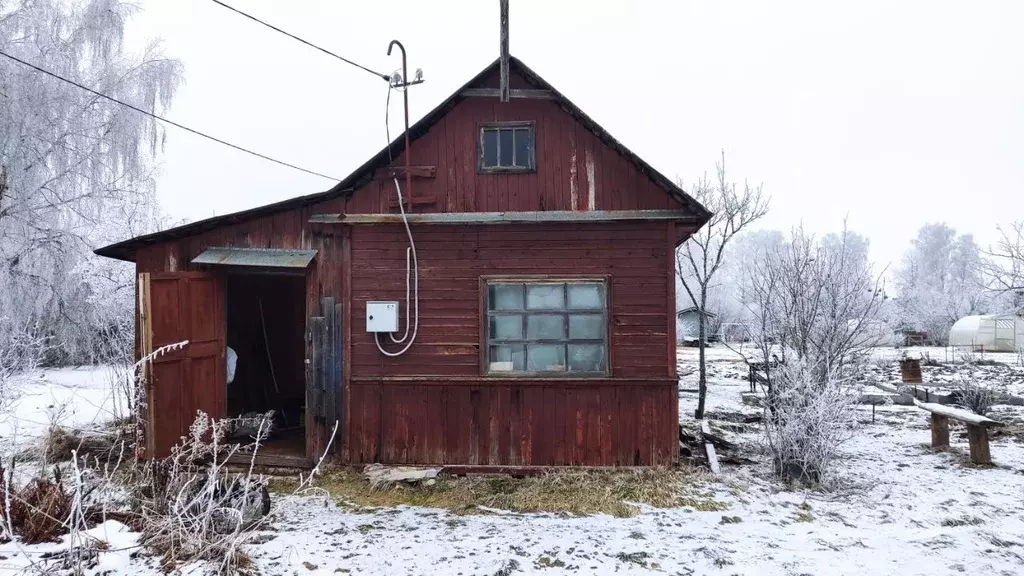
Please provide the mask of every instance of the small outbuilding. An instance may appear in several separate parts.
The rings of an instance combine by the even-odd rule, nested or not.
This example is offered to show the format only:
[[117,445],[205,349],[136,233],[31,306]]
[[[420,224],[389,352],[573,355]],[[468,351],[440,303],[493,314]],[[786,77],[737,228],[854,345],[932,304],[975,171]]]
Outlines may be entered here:
[[[331,190],[185,225],[100,248],[97,254],[134,263],[138,274],[137,354],[143,356],[165,345],[188,341],[186,346],[166,352],[152,361],[144,408],[146,455],[165,457],[201,410],[217,418],[274,413],[274,427],[262,450],[264,464],[307,466],[329,446],[329,462],[342,465],[389,464],[494,467],[670,465],[678,461],[678,382],[676,370],[675,248],[709,220],[710,213],[673,182],[639,158],[521,61],[509,57],[506,75],[496,60]],[[237,359],[230,384],[225,369],[229,346]]]
[[950,346],[970,349],[979,352],[1015,352],[1024,347],[1024,319],[1012,314],[1000,315],[974,315],[961,318],[951,328],[948,342]]
[[[700,311],[698,307],[691,307],[677,312],[677,335],[679,343],[692,344],[699,341],[699,325]],[[712,330],[712,325],[716,315],[710,312],[704,311],[705,323],[705,342],[716,340]]]

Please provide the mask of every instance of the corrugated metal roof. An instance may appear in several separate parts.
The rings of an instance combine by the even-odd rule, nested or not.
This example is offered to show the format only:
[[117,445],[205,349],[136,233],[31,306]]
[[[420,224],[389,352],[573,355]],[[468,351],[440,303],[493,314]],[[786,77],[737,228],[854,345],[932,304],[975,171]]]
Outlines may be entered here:
[[240,248],[230,247],[211,247],[201,253],[190,262],[194,264],[238,266],[289,268],[306,268],[317,254],[317,250]]

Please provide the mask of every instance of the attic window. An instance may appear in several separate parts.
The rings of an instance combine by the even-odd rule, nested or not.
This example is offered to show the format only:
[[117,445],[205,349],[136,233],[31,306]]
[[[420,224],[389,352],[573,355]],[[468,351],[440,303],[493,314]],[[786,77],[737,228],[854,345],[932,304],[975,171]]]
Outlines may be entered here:
[[530,122],[490,124],[481,126],[479,140],[479,168],[481,172],[526,172],[535,170],[535,137],[534,124]]

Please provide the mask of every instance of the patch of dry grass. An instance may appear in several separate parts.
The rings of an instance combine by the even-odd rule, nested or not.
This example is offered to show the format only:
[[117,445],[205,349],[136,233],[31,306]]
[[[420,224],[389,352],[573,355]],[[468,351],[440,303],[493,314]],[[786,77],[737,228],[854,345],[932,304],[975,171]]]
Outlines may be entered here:
[[[635,504],[643,504],[660,508],[690,506],[699,510],[724,509],[724,504],[689,492],[701,478],[696,472],[654,468],[639,470],[607,471],[561,471],[523,478],[496,476],[438,477],[432,486],[399,484],[380,490],[373,490],[364,475],[352,472],[341,471],[325,474],[315,484],[339,500],[360,507],[392,507],[401,505],[440,508],[459,514],[487,513],[480,506],[522,513],[546,512],[579,516],[602,513],[618,517],[635,516],[640,510]],[[294,488],[294,481],[286,479],[271,480],[270,491],[291,492]]]

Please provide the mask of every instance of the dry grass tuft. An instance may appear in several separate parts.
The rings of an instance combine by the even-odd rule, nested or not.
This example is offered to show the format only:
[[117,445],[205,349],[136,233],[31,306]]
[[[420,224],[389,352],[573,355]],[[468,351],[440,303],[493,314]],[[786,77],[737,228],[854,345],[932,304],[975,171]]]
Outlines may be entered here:
[[58,541],[59,537],[68,532],[64,523],[69,516],[72,504],[72,497],[59,482],[55,482],[45,478],[35,478],[11,496],[10,522],[16,534],[20,536],[23,543],[28,544]]
[[[662,468],[613,471],[562,471],[524,478],[501,476],[438,477],[433,485],[394,485],[382,490],[374,490],[363,475],[351,472],[337,472],[325,475],[316,484],[338,499],[359,507],[392,507],[402,505],[441,508],[460,514],[474,514],[487,513],[480,506],[522,513],[542,512],[573,515],[607,514],[618,517],[635,516],[639,511],[638,504],[662,508],[681,506],[693,506],[699,509],[717,509],[724,506],[709,499],[702,499],[686,493],[686,488],[694,483],[696,473]],[[270,490],[289,493],[295,486],[287,480],[272,480]]]

